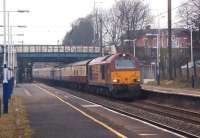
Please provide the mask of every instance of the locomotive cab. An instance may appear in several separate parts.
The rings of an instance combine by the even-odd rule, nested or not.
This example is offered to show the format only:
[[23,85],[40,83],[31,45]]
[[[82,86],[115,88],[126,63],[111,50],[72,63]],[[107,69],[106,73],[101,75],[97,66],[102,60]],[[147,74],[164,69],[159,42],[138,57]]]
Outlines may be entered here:
[[131,85],[140,84],[141,76],[141,71],[139,69],[139,65],[135,59],[131,56],[127,54],[121,54],[114,62],[114,66],[112,72],[111,71],[111,76],[112,84],[118,84],[127,85]]
[[105,92],[107,88],[110,92],[111,92],[113,97],[129,97],[127,98],[135,97],[139,92],[140,88],[141,72],[139,63],[136,58],[129,54],[125,54],[119,53],[118,54],[110,55],[102,57],[97,58],[88,63],[88,81],[89,85],[94,86],[99,90]]

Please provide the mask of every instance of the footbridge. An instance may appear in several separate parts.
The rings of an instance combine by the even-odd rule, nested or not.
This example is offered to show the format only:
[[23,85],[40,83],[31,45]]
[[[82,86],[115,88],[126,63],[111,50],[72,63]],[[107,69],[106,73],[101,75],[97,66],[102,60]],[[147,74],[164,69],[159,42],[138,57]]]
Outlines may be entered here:
[[[94,58],[100,56],[100,47],[90,46],[72,46],[54,45],[14,45],[14,51],[16,52],[17,64],[17,72],[19,81],[28,80],[26,79],[31,79],[31,77],[32,67],[35,62],[57,62],[68,63],[83,60]],[[0,49],[0,59],[2,63],[3,55],[3,46],[1,46]]]

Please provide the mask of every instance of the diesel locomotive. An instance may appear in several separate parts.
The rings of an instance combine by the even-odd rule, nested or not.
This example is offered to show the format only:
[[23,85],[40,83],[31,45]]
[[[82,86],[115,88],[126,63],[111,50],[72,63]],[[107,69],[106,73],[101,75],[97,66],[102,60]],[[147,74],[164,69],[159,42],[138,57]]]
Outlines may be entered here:
[[40,80],[53,83],[57,85],[63,85],[71,88],[78,89],[84,91],[88,91],[92,93],[96,93],[102,95],[117,98],[129,98],[129,99],[137,97],[140,95],[141,73],[140,63],[137,59],[129,54],[118,53],[118,54],[104,56],[89,60],[82,61],[69,64],[62,67],[57,67],[43,68],[33,69],[33,79]]

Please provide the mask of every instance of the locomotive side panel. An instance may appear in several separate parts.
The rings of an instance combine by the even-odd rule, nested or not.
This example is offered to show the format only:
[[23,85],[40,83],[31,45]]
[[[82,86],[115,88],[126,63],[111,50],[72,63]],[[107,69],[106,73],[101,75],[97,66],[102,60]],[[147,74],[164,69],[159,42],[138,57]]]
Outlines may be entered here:
[[103,86],[107,83],[109,75],[108,77],[107,73],[108,74],[107,72],[109,71],[105,68],[103,67],[106,65],[102,64],[103,65],[99,64],[101,65],[95,65],[89,66],[89,74],[88,72],[89,77],[88,75],[89,80],[89,84],[92,85],[98,85]]

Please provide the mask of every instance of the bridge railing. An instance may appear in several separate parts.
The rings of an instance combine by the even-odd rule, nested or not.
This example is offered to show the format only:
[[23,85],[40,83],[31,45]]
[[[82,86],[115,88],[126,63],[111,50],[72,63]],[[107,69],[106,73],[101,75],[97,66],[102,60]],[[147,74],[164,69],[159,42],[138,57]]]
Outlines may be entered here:
[[18,53],[99,53],[100,51],[100,47],[88,46],[71,46],[55,45],[15,45],[15,51]]

